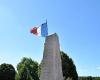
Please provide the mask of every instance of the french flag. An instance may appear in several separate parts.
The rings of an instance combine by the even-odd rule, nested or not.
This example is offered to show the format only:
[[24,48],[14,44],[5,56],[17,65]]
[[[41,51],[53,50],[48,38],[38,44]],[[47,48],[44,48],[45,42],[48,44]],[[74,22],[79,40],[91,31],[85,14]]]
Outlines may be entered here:
[[45,37],[48,35],[48,34],[47,21],[46,23],[44,23],[39,26],[37,26],[31,29],[30,32],[34,34],[35,35]]

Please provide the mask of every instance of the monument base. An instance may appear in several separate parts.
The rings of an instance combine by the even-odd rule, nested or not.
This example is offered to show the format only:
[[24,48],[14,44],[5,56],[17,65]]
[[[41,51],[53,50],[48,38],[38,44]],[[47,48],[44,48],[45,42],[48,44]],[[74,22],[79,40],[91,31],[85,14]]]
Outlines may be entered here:
[[43,59],[41,63],[41,69],[40,80],[63,80],[62,70],[61,59],[60,51],[59,40],[57,34],[56,33],[49,36],[47,36],[45,41],[44,48]]

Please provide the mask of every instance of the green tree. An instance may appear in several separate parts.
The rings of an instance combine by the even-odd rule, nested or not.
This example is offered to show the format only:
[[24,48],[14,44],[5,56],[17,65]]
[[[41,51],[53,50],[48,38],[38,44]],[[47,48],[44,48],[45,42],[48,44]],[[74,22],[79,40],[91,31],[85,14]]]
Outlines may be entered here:
[[25,56],[17,66],[17,68],[18,72],[16,78],[17,76],[16,80],[19,80],[17,79],[22,80],[39,80],[38,73],[38,63],[34,61],[30,58],[25,58]]
[[16,72],[13,66],[10,64],[8,64],[4,63],[0,65],[0,80],[15,80],[15,76]]
[[87,79],[89,80],[93,80],[92,77],[93,76],[88,76]]
[[19,80],[19,74],[16,73],[15,80]]
[[78,74],[77,73],[75,64],[74,64],[72,59],[70,58],[69,57],[67,54],[61,51],[60,53],[61,53],[62,67],[63,77],[64,75],[64,80],[68,79],[66,78],[71,78],[73,80],[78,80]]

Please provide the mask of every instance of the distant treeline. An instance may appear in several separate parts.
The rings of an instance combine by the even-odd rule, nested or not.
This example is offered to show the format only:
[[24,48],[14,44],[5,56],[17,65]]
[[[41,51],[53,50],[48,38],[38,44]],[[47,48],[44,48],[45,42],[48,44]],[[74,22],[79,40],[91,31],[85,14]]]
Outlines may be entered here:
[[100,77],[94,77],[90,76],[84,77],[86,76],[82,76],[78,78],[80,79],[78,80],[100,80]]
[[[40,75],[41,71],[41,70],[40,66],[42,65],[37,62],[31,59],[32,58],[23,57],[19,63],[18,63],[16,67],[17,68],[16,71],[12,64],[4,63],[3,62],[0,66],[0,80],[39,80]],[[66,54],[68,53],[64,53],[63,51],[59,52],[61,53],[62,69],[64,80],[100,80],[100,77],[94,77],[90,76],[86,77],[78,77],[77,70],[75,65],[72,59],[73,58],[71,58]]]

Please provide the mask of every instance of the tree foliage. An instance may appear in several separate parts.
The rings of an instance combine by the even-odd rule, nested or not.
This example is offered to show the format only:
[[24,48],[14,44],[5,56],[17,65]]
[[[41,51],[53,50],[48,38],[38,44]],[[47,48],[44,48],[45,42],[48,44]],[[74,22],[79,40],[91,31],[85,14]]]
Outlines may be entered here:
[[79,80],[100,80],[100,77],[96,77],[88,76],[81,76],[80,75]]
[[8,64],[4,63],[0,65],[0,80],[15,80],[15,76],[16,72],[13,66],[10,64]]
[[24,80],[39,80],[38,73],[38,63],[34,61],[30,58],[25,58],[25,56],[17,66],[18,73],[17,74],[17,78],[15,79]]
[[73,80],[78,80],[78,74],[77,73],[75,64],[74,64],[72,59],[70,58],[69,57],[67,54],[61,51],[61,54],[62,66],[63,75],[65,80],[69,77],[70,78]]

